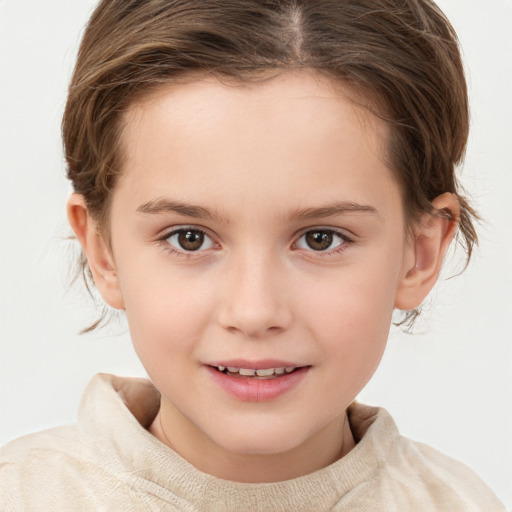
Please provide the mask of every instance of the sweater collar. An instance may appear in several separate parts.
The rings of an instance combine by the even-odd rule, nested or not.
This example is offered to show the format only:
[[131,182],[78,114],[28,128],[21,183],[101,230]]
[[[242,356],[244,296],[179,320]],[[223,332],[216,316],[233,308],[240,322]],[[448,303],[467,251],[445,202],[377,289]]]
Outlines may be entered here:
[[340,502],[346,494],[369,481],[388,456],[393,444],[400,435],[389,413],[382,409],[367,406],[354,402],[347,411],[351,428],[357,444],[346,456],[332,464],[313,473],[284,482],[251,484],[223,480],[201,472],[171,449],[159,441],[146,430],[158,411],[160,395],[148,379],[124,378],[100,373],[92,379],[83,396],[78,415],[78,427],[104,467],[131,486],[154,494],[184,510],[211,512],[234,510],[308,511],[330,509]]

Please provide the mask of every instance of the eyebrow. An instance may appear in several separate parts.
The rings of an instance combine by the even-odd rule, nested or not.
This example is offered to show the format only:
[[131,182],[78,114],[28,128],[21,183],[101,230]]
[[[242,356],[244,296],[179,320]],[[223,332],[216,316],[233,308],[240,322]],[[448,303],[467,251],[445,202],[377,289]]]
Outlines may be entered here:
[[[226,217],[215,211],[211,211],[206,208],[177,201],[162,198],[146,202],[138,207],[136,211],[146,214],[154,214],[175,213],[184,216],[201,219],[219,220],[230,221]],[[289,217],[291,221],[330,217],[349,214],[360,213],[373,215],[379,218],[379,213],[375,207],[367,205],[363,205],[353,202],[342,201],[319,207],[312,207],[294,210]]]
[[158,199],[149,201],[139,206],[136,211],[147,214],[152,214],[175,213],[184,216],[201,219],[219,220],[225,217],[214,211],[211,211],[206,208],[168,199]]
[[292,212],[290,216],[290,220],[304,220],[318,218],[322,218],[357,213],[363,213],[373,215],[377,217],[380,217],[376,208],[369,205],[363,205],[353,202],[347,202],[343,201],[320,207],[299,209]]

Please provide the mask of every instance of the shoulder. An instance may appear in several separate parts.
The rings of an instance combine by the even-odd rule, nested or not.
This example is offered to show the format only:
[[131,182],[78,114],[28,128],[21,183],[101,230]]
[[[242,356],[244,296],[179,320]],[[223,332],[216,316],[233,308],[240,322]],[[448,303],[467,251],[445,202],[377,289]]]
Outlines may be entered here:
[[397,447],[394,466],[397,472],[402,475],[404,483],[411,486],[411,490],[427,497],[440,510],[441,504],[452,504],[449,510],[458,511],[469,511],[502,512],[506,510],[492,491],[478,475],[465,464],[442,453],[428,445],[400,436],[400,441]]
[[371,480],[361,487],[370,503],[387,503],[386,510],[393,511],[410,510],[464,512],[505,512],[505,508],[490,489],[474,471],[464,464],[423,443],[416,442],[401,435],[391,417],[384,409],[355,404],[350,414],[350,420],[363,448],[361,452],[375,467]]
[[74,436],[73,427],[61,427],[28,435],[15,440],[0,449],[0,503],[5,510],[21,510],[31,505],[31,496],[40,496],[44,493],[53,493],[52,487],[61,479],[56,476],[61,472],[69,473],[69,466],[73,466],[72,459],[74,458],[70,449],[73,444],[72,440]]
[[15,440],[0,449],[0,502],[2,510],[38,510],[45,506],[55,506],[53,500],[65,496],[73,500],[78,499],[83,492],[83,478],[86,474],[88,479],[96,473],[100,479],[101,470],[95,463],[88,446],[84,443],[76,426],[70,425],[28,435]]
[[5,472],[20,465],[27,469],[33,466],[40,468],[42,463],[54,467],[53,462],[57,460],[71,460],[79,456],[81,449],[80,435],[75,425],[54,428],[21,437],[0,448],[0,471],[5,474]]
[[[78,415],[78,420],[75,424],[54,428],[22,437],[11,442],[0,449],[0,511],[35,510],[81,510],[96,510],[107,503],[114,510],[128,510],[140,501],[142,493],[130,453],[130,443],[138,445],[145,432],[134,414],[144,417],[151,413],[154,407],[154,400],[144,400],[147,393],[147,382],[99,375],[92,379],[83,396]],[[135,401],[137,405],[131,412],[124,401]],[[120,390],[113,385],[119,384]]]

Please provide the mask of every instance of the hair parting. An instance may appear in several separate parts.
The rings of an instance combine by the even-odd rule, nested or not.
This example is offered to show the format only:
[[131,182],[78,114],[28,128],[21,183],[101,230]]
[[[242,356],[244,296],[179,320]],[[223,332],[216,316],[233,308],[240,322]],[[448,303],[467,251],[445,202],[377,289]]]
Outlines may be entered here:
[[[89,212],[97,221],[108,244],[108,221],[111,197],[123,168],[122,140],[124,115],[129,107],[163,85],[189,82],[205,76],[214,76],[226,83],[244,87],[253,87],[283,72],[304,69],[312,70],[351,87],[362,99],[363,106],[386,121],[391,130],[385,155],[402,188],[404,204],[409,228],[426,212],[432,212],[433,199],[446,191],[456,195],[460,206],[458,242],[466,254],[468,263],[477,240],[474,222],[479,218],[462,192],[456,172],[463,160],[469,129],[468,95],[457,37],[451,24],[432,0],[101,0],[84,32],[69,90],[62,126],[68,176],[76,192],[83,195]],[[407,311],[401,325],[412,325],[419,311]],[[85,280],[90,279],[83,256],[80,261],[80,271]],[[104,322],[100,320],[87,331]]]

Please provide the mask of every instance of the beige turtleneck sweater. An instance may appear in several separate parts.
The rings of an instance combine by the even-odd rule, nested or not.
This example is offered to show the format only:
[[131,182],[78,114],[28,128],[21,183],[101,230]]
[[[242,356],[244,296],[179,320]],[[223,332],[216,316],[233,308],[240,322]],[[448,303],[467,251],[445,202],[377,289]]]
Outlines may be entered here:
[[12,442],[0,450],[0,508],[1,512],[22,511],[26,512],[93,511],[125,512],[136,511],[225,512],[235,511],[296,512],[344,511],[427,512],[501,512],[506,510],[491,491],[469,468],[429,447],[400,436],[392,419],[385,410],[353,403],[348,410],[350,425],[358,444],[346,456],[327,467],[308,475],[284,482],[261,484],[246,484],[222,480],[199,471],[147,431],[159,407],[159,393],[148,380],[96,375],[88,386],[81,403],[77,423],[26,436]]

